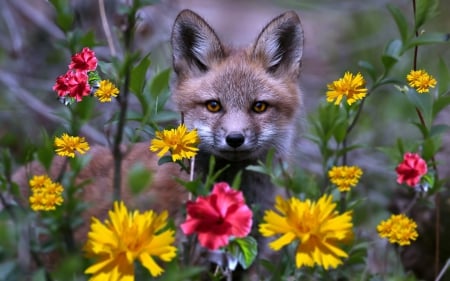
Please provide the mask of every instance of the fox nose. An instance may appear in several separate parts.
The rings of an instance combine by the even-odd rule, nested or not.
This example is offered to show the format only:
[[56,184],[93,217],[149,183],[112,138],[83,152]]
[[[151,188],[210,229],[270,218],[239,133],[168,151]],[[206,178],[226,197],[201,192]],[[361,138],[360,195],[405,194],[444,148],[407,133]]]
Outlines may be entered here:
[[228,145],[234,148],[236,148],[243,144],[245,140],[245,138],[243,134],[236,132],[232,132],[226,136],[226,141]]

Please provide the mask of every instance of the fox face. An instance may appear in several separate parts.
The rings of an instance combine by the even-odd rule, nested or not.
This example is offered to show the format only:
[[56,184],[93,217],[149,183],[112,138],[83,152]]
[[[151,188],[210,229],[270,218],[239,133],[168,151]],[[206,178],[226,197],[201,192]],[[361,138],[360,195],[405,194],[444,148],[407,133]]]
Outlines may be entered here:
[[183,10],[175,21],[172,34],[173,62],[175,74],[173,89],[173,97],[179,111],[183,113],[185,124],[192,129],[197,128],[201,140],[200,150],[230,161],[237,161],[263,159],[270,148],[274,148],[279,156],[288,155],[294,140],[297,121],[301,112],[301,95],[299,87],[299,78],[303,45],[303,32],[299,18],[294,12],[288,12],[279,16],[266,25],[252,45],[245,49],[235,49],[224,46],[213,30],[200,16],[189,10]]

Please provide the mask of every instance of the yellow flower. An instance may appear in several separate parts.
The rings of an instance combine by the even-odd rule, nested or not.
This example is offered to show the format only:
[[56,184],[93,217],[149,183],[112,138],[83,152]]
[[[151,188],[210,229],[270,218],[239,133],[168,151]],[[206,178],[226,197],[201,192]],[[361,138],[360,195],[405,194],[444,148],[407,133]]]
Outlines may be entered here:
[[95,95],[99,100],[101,102],[111,102],[112,98],[113,97],[117,97],[119,93],[118,89],[114,84],[107,80],[101,80],[99,88],[95,91]]
[[114,202],[114,209],[109,212],[109,218],[103,223],[96,218],[92,218],[91,228],[88,234],[88,240],[84,246],[84,250],[88,256],[94,258],[97,262],[85,270],[85,274],[93,274],[90,280],[95,281],[109,280],[126,281],[134,281],[134,264],[135,260],[139,260],[145,268],[147,268],[152,276],[158,276],[162,274],[164,270],[155,262],[154,257],[157,257],[162,260],[168,262],[172,260],[176,255],[176,247],[170,245],[175,241],[175,231],[167,228],[167,223],[168,213],[164,212],[159,215],[152,211],[141,213],[139,211],[129,212],[123,202]]
[[355,166],[334,166],[328,173],[331,182],[337,186],[340,192],[344,192],[349,191],[351,187],[353,187],[357,185],[360,178],[363,173],[359,167]]
[[52,182],[52,180],[46,175],[35,175],[29,181],[31,192],[29,199],[30,206],[32,210],[37,211],[46,211],[55,210],[57,205],[61,205],[63,202],[62,191],[63,193],[63,188],[61,184]]
[[150,150],[154,152],[158,151],[158,156],[161,157],[165,154],[170,151],[172,157],[172,161],[182,160],[183,158],[189,159],[195,156],[198,150],[197,146],[200,141],[199,137],[196,130],[188,131],[184,124],[180,124],[178,128],[169,130],[165,130],[156,132],[156,137],[151,141]]
[[309,200],[301,201],[297,198],[292,198],[285,200],[279,196],[276,199],[275,209],[279,212],[271,210],[266,211],[264,217],[265,223],[259,224],[259,230],[262,235],[266,237],[282,234],[282,236],[269,244],[269,247],[276,251],[289,244],[298,239],[300,243],[296,251],[296,267],[319,265],[326,269],[335,268],[342,263],[342,259],[348,257],[348,254],[338,246],[338,243],[347,243],[353,238],[352,223],[352,212],[350,211],[340,214],[335,210],[336,204],[332,202],[332,195],[324,195],[316,203]]
[[61,156],[66,156],[74,158],[75,156],[75,151],[77,151],[81,154],[83,154],[90,149],[89,144],[86,142],[84,137],[70,136],[68,134],[64,133],[61,137],[55,137],[54,143],[56,147],[56,153]]
[[327,102],[334,102],[335,105],[339,105],[344,95],[349,106],[350,105],[357,101],[362,99],[366,96],[367,92],[367,88],[365,88],[365,81],[362,75],[358,73],[354,76],[350,72],[346,72],[343,77],[327,85],[328,89],[327,94]]
[[434,88],[436,86],[437,82],[434,77],[430,75],[424,70],[411,70],[411,72],[406,76],[409,86],[415,88],[418,93],[428,93],[430,88]]
[[386,221],[381,221],[377,228],[378,233],[381,238],[387,238],[391,244],[397,243],[401,246],[410,245],[412,240],[416,240],[418,236],[417,230],[417,224],[411,219],[407,217],[403,214],[393,215]]

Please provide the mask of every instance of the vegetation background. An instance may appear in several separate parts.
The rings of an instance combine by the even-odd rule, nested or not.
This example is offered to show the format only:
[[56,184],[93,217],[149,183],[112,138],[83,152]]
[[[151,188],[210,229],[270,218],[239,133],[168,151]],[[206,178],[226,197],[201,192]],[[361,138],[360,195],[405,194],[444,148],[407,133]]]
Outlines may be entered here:
[[[308,135],[310,120],[314,118],[320,102],[324,101],[327,84],[341,76],[346,71],[358,72],[362,70],[358,63],[362,60],[369,61],[377,68],[382,68],[380,57],[388,41],[399,37],[395,23],[387,8],[387,4],[395,5],[413,22],[412,0],[377,0],[369,1],[347,0],[342,1],[314,0],[248,1],[166,0],[158,1],[140,11],[141,21],[136,31],[134,46],[145,53],[151,51],[152,69],[155,73],[170,66],[170,48],[168,43],[172,23],[178,12],[185,8],[193,9],[206,19],[224,41],[242,45],[252,42],[259,31],[269,20],[283,11],[294,8],[300,16],[305,30],[305,44],[302,81],[305,103],[304,135]],[[30,160],[30,147],[36,147],[43,142],[44,131],[51,135],[60,128],[62,119],[59,102],[51,89],[57,76],[66,70],[70,52],[60,44],[66,36],[57,25],[57,15],[50,4],[43,0],[2,0],[0,7],[0,147],[10,150],[16,167]],[[371,204],[365,205],[355,218],[360,225],[374,230],[377,223],[388,216],[394,192],[397,187],[394,168],[397,164],[378,148],[395,146],[397,138],[410,139],[421,138],[416,128],[408,122],[415,117],[415,113],[400,93],[394,94],[391,86],[379,88],[369,99],[358,126],[352,134],[353,142],[365,144],[363,148],[350,152],[351,163],[360,166],[365,172],[356,192],[362,198],[368,198]],[[73,13],[75,24],[84,41],[107,42],[99,15],[98,1],[84,0],[61,1],[53,1],[65,5]],[[110,128],[106,125],[116,110],[115,104],[102,105],[101,112],[96,110],[90,122],[80,129],[90,144],[107,144],[105,133]],[[440,58],[450,66],[450,49],[448,44],[421,45],[417,64],[437,76]],[[305,137],[298,145],[300,158],[298,162],[301,168],[320,178],[322,174],[321,156],[315,144]],[[438,13],[429,20],[424,29],[450,33],[450,1],[441,1]],[[442,150],[436,155],[442,178],[450,178],[450,131],[443,135]],[[106,1],[106,11],[111,27],[120,28],[123,19],[115,12],[120,3],[127,0]],[[380,244],[380,250],[369,253],[372,271],[382,270],[383,248]],[[395,72],[399,79],[403,79],[412,67],[412,59],[405,59],[396,66]],[[100,61],[110,55],[106,44],[94,48]],[[450,111],[448,107],[437,117],[436,122],[450,124]],[[3,261],[4,247],[0,244],[0,268]],[[450,216],[446,216],[444,225],[450,226]],[[137,100],[131,100],[131,106],[139,107]],[[366,235],[377,235],[372,231],[367,231]],[[405,53],[405,57],[413,58],[411,53]]]

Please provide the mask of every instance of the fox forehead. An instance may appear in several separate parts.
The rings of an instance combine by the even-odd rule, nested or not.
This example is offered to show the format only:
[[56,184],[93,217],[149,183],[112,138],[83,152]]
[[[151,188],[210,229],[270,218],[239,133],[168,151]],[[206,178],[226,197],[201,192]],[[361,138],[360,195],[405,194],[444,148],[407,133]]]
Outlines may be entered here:
[[210,66],[209,71],[197,77],[192,77],[184,81],[180,81],[178,97],[184,102],[188,99],[196,103],[203,103],[209,100],[218,100],[225,106],[240,108],[245,107],[245,108],[257,101],[264,101],[274,105],[289,101],[286,107],[295,107],[299,105],[300,101],[300,96],[296,79],[288,76],[284,77],[275,77],[266,71],[260,62],[243,51],[237,53],[233,53],[221,61]]

